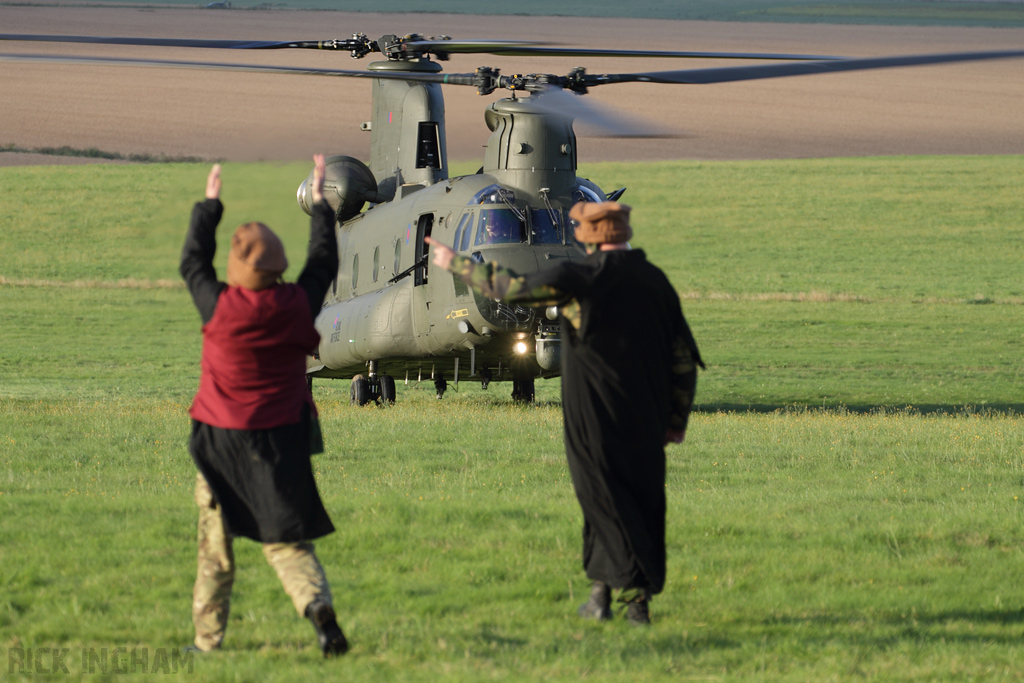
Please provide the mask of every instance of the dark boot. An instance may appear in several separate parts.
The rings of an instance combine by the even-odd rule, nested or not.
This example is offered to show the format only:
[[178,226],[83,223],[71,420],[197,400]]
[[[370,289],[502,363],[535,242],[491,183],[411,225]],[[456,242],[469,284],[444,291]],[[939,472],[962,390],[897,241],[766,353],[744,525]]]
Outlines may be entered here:
[[345,654],[349,647],[348,643],[342,631],[336,621],[336,616],[331,605],[323,602],[314,602],[306,607],[305,616],[311,621],[317,634],[319,646],[325,657]]
[[608,620],[612,618],[612,612],[610,608],[611,600],[611,590],[609,586],[599,581],[595,581],[592,586],[589,601],[581,606],[578,611],[579,616],[584,618],[598,620]]
[[630,602],[627,604],[626,617],[631,624],[640,625],[646,625],[650,624],[649,607],[648,597],[645,595],[638,599]]

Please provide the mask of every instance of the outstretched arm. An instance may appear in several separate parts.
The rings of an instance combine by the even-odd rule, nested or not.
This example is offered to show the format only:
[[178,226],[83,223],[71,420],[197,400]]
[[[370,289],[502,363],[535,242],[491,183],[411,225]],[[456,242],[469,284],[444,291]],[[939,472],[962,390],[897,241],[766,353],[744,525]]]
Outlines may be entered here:
[[513,301],[533,306],[556,305],[564,302],[572,297],[571,272],[565,269],[553,268],[526,276],[522,276],[493,262],[481,263],[467,257],[460,256],[452,249],[428,236],[425,241],[434,248],[433,263],[441,268],[451,271],[468,285],[488,297],[508,302]]
[[296,283],[306,291],[311,313],[314,319],[322,307],[324,298],[331,281],[337,276],[338,266],[337,240],[335,229],[336,215],[322,196],[325,172],[325,158],[323,154],[314,155],[314,171],[311,192],[314,203],[310,226],[310,239],[305,266]]
[[196,203],[193,209],[189,228],[182,251],[179,271],[185,282],[204,324],[212,318],[220,294],[227,285],[217,280],[216,272],[213,266],[213,260],[216,249],[215,233],[223,212],[223,206],[219,199],[221,184],[221,166],[215,163],[208,175],[204,201]]

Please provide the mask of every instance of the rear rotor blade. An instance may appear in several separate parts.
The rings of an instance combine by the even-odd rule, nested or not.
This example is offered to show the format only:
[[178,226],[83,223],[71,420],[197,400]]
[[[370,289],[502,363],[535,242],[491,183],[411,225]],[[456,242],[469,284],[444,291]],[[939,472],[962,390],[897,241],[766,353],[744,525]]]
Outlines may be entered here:
[[555,87],[549,87],[528,98],[540,112],[553,117],[563,119],[568,123],[575,121],[583,125],[578,134],[586,137],[681,137],[681,134],[650,122],[586,101],[581,97]]
[[715,68],[627,74],[587,75],[585,81],[587,86],[624,82],[645,82],[669,84],[712,84],[804,75],[820,74],[949,63],[978,61],[1024,57],[1024,50],[936,54],[846,59],[834,61],[808,62]]
[[679,58],[738,59],[765,60],[814,60],[819,61],[844,59],[842,57],[813,55],[761,53],[636,50],[547,47],[530,43],[503,43],[499,41],[414,41],[406,44],[409,48],[424,51],[468,54],[483,53],[504,56],[540,56]]
[[508,51],[527,49],[529,46],[538,45],[533,41],[479,40],[450,40],[418,39],[416,40],[403,40],[401,44],[411,51],[426,52],[437,52],[455,54],[512,54]]

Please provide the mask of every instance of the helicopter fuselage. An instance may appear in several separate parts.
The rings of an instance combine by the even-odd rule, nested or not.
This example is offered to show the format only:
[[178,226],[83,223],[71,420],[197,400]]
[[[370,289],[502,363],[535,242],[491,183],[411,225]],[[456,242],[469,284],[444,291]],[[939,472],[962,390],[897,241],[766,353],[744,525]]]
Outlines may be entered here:
[[[492,300],[474,292],[453,275],[430,265],[424,238],[430,236],[475,259],[494,262],[520,273],[531,273],[562,261],[582,260],[584,254],[568,230],[567,206],[549,201],[532,204],[518,200],[515,190],[502,185],[494,175],[481,173],[444,180],[428,187],[419,187],[399,200],[378,205],[338,226],[340,269],[316,323],[323,341],[308,366],[313,376],[350,378],[375,363],[375,372],[406,378],[479,377],[483,371],[496,381],[516,376],[551,377],[559,375],[558,326],[551,312]],[[596,195],[586,184],[575,192]]]
[[[490,132],[482,168],[474,174],[450,178],[447,166],[443,103],[438,84],[381,78],[374,83],[373,119],[361,126],[373,134],[369,165],[344,155],[328,158],[324,193],[338,214],[339,271],[316,322],[322,343],[307,363],[310,377],[352,378],[361,374],[440,382],[467,376],[489,381],[511,380],[531,397],[533,378],[558,376],[560,367],[557,313],[493,300],[474,292],[452,274],[431,267],[425,237],[431,237],[478,261],[491,261],[525,275],[559,263],[583,259],[584,253],[573,237],[567,210],[577,201],[603,201],[604,195],[596,185],[576,175],[576,141],[571,119],[540,111],[530,98],[509,97],[488,105],[484,118]],[[438,67],[430,61],[402,62],[402,69],[436,73]],[[309,178],[298,191],[299,204],[310,211]],[[396,69],[392,62],[371,63],[370,69],[383,72]]]

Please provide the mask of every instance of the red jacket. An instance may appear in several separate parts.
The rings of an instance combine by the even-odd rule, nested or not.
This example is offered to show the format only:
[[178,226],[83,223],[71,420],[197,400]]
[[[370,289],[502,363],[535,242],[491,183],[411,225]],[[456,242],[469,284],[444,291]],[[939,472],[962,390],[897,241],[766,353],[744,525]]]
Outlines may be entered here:
[[203,343],[199,388],[189,413],[194,419],[212,426],[228,429],[265,429],[299,423],[302,404],[309,405],[312,416],[317,414],[305,377],[306,356],[314,351],[320,340],[314,326],[306,291],[296,284],[279,284],[263,290],[255,291],[239,287],[226,287],[220,293],[212,318],[202,327]]

